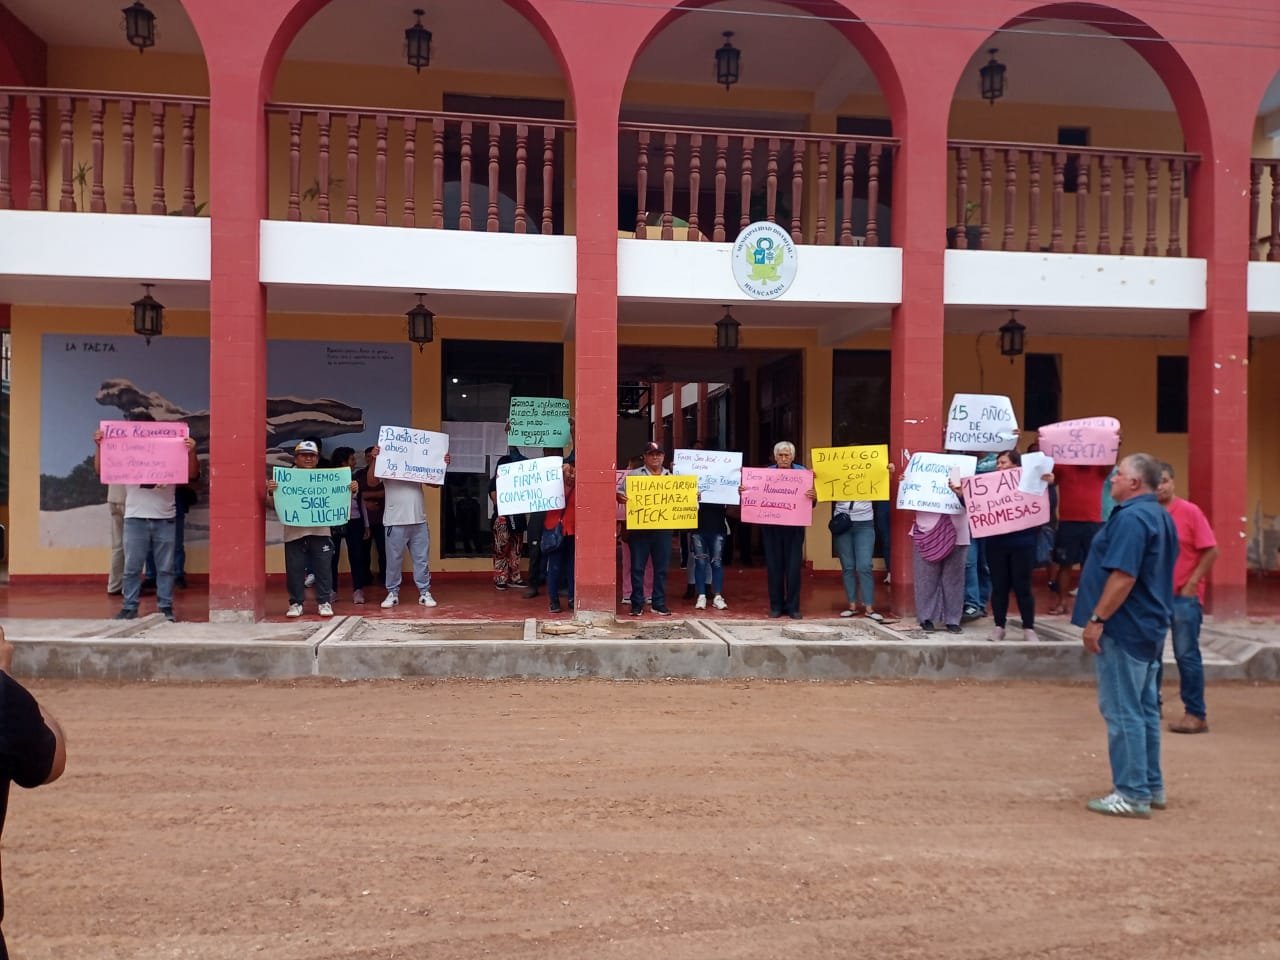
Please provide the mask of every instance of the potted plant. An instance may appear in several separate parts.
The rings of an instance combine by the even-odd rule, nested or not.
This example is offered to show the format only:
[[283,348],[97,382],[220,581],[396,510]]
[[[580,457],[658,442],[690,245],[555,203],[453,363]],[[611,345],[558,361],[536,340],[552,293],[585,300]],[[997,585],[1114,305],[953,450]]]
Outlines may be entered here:
[[[967,201],[965,205],[965,235],[968,249],[981,249],[981,226],[971,222],[979,210],[979,203],[972,201]],[[958,227],[947,227],[946,236],[948,249],[955,249]]]

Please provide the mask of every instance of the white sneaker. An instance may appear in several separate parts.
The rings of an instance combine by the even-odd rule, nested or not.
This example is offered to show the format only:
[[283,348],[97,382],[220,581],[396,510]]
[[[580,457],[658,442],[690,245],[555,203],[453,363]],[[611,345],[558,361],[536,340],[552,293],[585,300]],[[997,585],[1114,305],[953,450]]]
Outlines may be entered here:
[[318,604],[318,614],[323,617],[330,617],[334,615],[334,612],[331,603],[326,602]]
[[993,642],[1000,642],[1005,639],[1006,631],[1005,627],[994,626],[989,639]]
[[712,603],[715,608],[719,610],[724,610],[729,607],[723,597],[719,594],[716,594],[713,598]]
[[891,573],[886,572],[883,582],[884,585],[891,585]]
[[304,579],[304,586],[309,587],[315,584],[316,578],[314,573],[307,573]]
[[388,593],[386,598],[380,604],[381,608],[388,609],[399,604],[398,593]]
[[1023,640],[1027,642],[1039,642],[1040,640],[1039,636],[1033,628],[1024,628],[1023,635]]
[[437,607],[437,602],[429,592],[423,592],[420,596],[418,601],[420,605],[427,607]]
[[705,593],[698,595],[695,604],[695,609],[702,610],[706,609],[707,605],[707,601]]
[[295,618],[300,617],[303,613],[303,606],[295,603],[290,605],[286,613],[286,617]]

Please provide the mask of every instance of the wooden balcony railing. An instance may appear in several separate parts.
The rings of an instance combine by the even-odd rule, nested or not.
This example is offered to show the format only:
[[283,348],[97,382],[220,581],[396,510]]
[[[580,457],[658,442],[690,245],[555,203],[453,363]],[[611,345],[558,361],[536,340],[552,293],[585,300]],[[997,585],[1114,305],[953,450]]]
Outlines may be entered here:
[[[1266,260],[1270,262],[1280,262],[1280,158],[1254,158],[1251,164],[1250,193],[1250,211],[1249,258],[1256,261],[1264,259],[1261,249],[1266,248]],[[1266,235],[1259,236],[1261,203],[1264,192],[1269,195],[1269,219],[1270,229]]]
[[754,220],[768,220],[786,226],[797,243],[879,246],[888,230],[880,211],[888,201],[888,183],[898,142],[894,139],[790,132],[681,127],[636,123],[621,123],[620,160],[625,196],[630,197],[629,174],[634,176],[634,229],[636,238],[727,241]]
[[[199,211],[196,196],[197,133],[207,129],[208,98],[45,88],[0,87],[0,209],[13,209],[138,213],[140,204],[150,214],[180,213],[191,217]],[[11,151],[25,139],[30,159],[30,180],[24,196],[13,196]],[[173,211],[166,177],[180,177],[180,206]],[[135,168],[136,153],[150,151],[151,157],[140,172]],[[25,112],[25,130],[13,129],[14,116]]]
[[[564,137],[573,127],[572,122],[423,111],[274,103],[266,109],[272,121],[272,184],[287,180],[287,198],[282,206],[273,196],[272,215],[277,218],[323,222],[390,224],[476,231],[553,234],[563,232],[563,177]],[[429,211],[419,211],[419,195],[424,192]],[[422,165],[419,161],[419,141],[425,141]],[[280,166],[287,166],[287,177],[276,176]],[[276,138],[287,137],[287,150]]]
[[971,141],[951,141],[949,145],[955,196],[954,228],[948,232],[955,248],[964,248],[1183,257],[1187,173],[1200,158],[1195,154],[1066,147],[1042,144]]

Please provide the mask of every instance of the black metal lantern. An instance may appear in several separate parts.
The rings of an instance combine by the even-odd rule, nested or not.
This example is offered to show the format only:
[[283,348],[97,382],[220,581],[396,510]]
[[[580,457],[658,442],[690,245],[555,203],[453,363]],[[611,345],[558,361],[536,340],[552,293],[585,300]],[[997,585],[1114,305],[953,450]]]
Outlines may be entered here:
[[725,305],[725,315],[715,323],[716,331],[716,345],[719,350],[732,351],[738,349],[740,340],[739,336],[740,324],[729,312],[729,308]]
[[152,338],[163,334],[163,305],[154,299],[150,293],[153,284],[143,284],[145,295],[132,303],[133,315],[133,325],[135,334],[143,336],[148,347]]
[[405,30],[405,54],[408,65],[414,67],[416,72],[420,72],[422,68],[429,66],[430,62],[432,34],[421,22],[425,12],[423,9],[413,9],[417,19],[415,24]]
[[994,101],[1004,96],[1006,89],[1006,66],[995,59],[998,48],[991,48],[987,51],[990,55],[990,61],[980,69],[981,87],[981,96],[994,107]]
[[131,6],[123,8],[124,28],[128,42],[139,49],[140,55],[147,48],[154,45],[156,36],[155,29],[155,16],[140,0],[136,0]]
[[731,44],[732,31],[725,31],[723,35],[725,39],[724,45],[716,50],[715,54],[717,82],[725,87],[726,91],[739,80],[740,72],[740,51]]
[[408,337],[411,342],[418,344],[421,353],[424,345],[433,341],[434,337],[433,323],[435,314],[422,303],[424,294],[418,293],[418,304],[406,313],[408,324]]
[[1024,351],[1025,333],[1026,327],[1016,320],[1016,310],[1011,310],[1011,315],[1008,321],[999,328],[1001,354],[1011,359],[1022,355]]

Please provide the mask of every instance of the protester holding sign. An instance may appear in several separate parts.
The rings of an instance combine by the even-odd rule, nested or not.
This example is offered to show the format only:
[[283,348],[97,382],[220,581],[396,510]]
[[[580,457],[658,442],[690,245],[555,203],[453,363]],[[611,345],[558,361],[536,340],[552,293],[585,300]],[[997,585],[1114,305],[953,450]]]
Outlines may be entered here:
[[[140,597],[143,566],[149,553],[154,555],[156,569],[157,609],[169,622],[177,619],[173,610],[174,552],[176,537],[176,505],[174,484],[140,478],[131,482],[124,477],[116,477],[121,482],[125,482],[123,603],[115,619],[129,620],[137,617]],[[123,422],[123,428],[116,422],[106,422],[95,434],[94,468],[103,481],[103,446],[107,431],[112,434],[112,443],[123,429],[133,438],[157,438],[158,443],[185,447],[186,477],[174,477],[189,483],[198,480],[200,469],[195,440],[191,438],[186,423]],[[152,462],[148,456],[138,456],[138,461]]]
[[560,590],[565,591],[569,608],[574,609],[575,576],[576,490],[575,456],[572,454],[562,462],[561,470],[564,495],[563,508],[546,511],[541,537],[548,554],[547,587],[550,613],[561,613]]
[[[828,527],[832,535],[833,546],[841,564],[842,579],[848,605],[847,609],[841,612],[841,617],[865,616],[878,622],[885,622],[885,617],[874,609],[873,557],[876,535],[873,501],[869,500],[835,501]],[[888,479],[894,473],[895,465],[886,459],[885,468],[884,501],[888,500]]]
[[904,508],[917,507],[910,533],[913,549],[914,597],[917,618],[924,631],[933,632],[940,620],[950,633],[960,633],[964,601],[965,566],[970,536],[961,496],[963,476],[974,476],[976,461],[974,457],[932,454],[914,454],[899,488],[898,505]]
[[520,570],[521,546],[526,526],[526,514],[505,515],[498,508],[498,479],[503,467],[526,459],[517,446],[509,445],[507,454],[499,459],[489,485],[489,495],[491,506],[492,557],[495,589],[505,590],[510,586],[525,586]]
[[[1022,640],[1034,642],[1040,640],[1034,629],[1035,603],[1031,582],[1039,527],[1049,518],[1048,496],[1044,494],[1033,496],[1021,492],[1019,481],[1010,480],[1006,486],[1007,498],[1025,498],[1038,506],[1036,512],[1026,518],[1029,522],[1023,528],[992,535],[984,538],[992,585],[991,604],[994,625],[990,639],[997,642],[1005,639],[1010,590],[1015,594],[1022,623]],[[1020,466],[1023,460],[1016,450],[999,454],[996,471],[1010,477]],[[992,474],[980,479],[987,484],[992,484]]]
[[[438,486],[443,484],[444,470],[452,460],[447,450],[439,457],[443,468],[436,472],[432,469],[430,476],[439,478],[421,482],[391,478],[379,470],[384,466],[380,459],[381,445],[375,445],[369,453],[369,487],[385,489],[385,507],[383,519],[387,551],[387,562],[385,574],[386,597],[380,606],[387,610],[398,605],[403,573],[404,551],[408,548],[412,561],[414,582],[420,592],[419,605],[434,608],[438,604],[430,592],[429,547],[429,531],[424,510],[423,489],[426,483]],[[401,436],[405,433],[428,434],[427,443],[434,437],[443,437],[447,449],[447,437],[441,434],[430,434],[426,431],[405,431],[401,428],[384,428],[380,436],[390,429],[398,432],[393,437]],[[397,458],[400,466],[413,463],[401,453]],[[398,445],[404,441],[394,439]]]
[[350,498],[360,490],[347,468],[318,471],[319,450],[315,441],[303,440],[294,447],[294,469],[278,468],[267,482],[267,500],[281,518],[285,553],[286,580],[290,604],[285,616],[295,618],[302,615],[307,571],[313,572],[318,615],[328,617],[333,615],[333,543],[331,527],[349,520]]
[[1103,523],[1101,492],[1113,470],[1112,465],[1079,465],[1057,462],[1051,477],[1058,490],[1058,526],[1055,541],[1055,560],[1061,566],[1057,581],[1058,600],[1050,614],[1067,614],[1067,599],[1071,590],[1072,571],[1074,567],[1083,568],[1093,540]]
[[[776,522],[761,525],[762,543],[765,557],[770,607],[770,618],[781,618],[784,614],[793,619],[801,619],[800,605],[801,571],[803,559],[804,532],[807,522],[803,526]],[[795,462],[795,446],[786,440],[774,445],[772,469],[783,471],[808,471],[803,465]],[[808,484],[802,495],[808,499],[811,517],[811,503],[818,499],[810,473]],[[752,522],[744,501],[743,521]]]
[[[651,565],[653,574],[651,598],[651,610],[660,616],[671,616],[666,600],[666,577],[671,549],[672,529],[632,529],[628,518],[631,565],[630,614],[634,617],[642,617],[645,600],[645,568]],[[643,451],[643,464],[638,468],[629,470],[618,484],[616,495],[618,503],[628,505],[627,478],[670,476],[670,472],[663,466],[665,453],[661,445],[652,441],[647,443]]]
[[[334,547],[331,566],[333,591],[336,597],[338,590],[338,568],[342,544],[346,542],[352,587],[352,603],[365,604],[364,587],[369,584],[369,561],[368,554],[371,544],[371,531],[367,523],[358,481],[352,495],[347,522],[333,527],[331,531],[334,543]],[[344,446],[335,449],[330,459],[332,466],[339,468],[347,467],[355,477],[356,453],[353,448]]]

